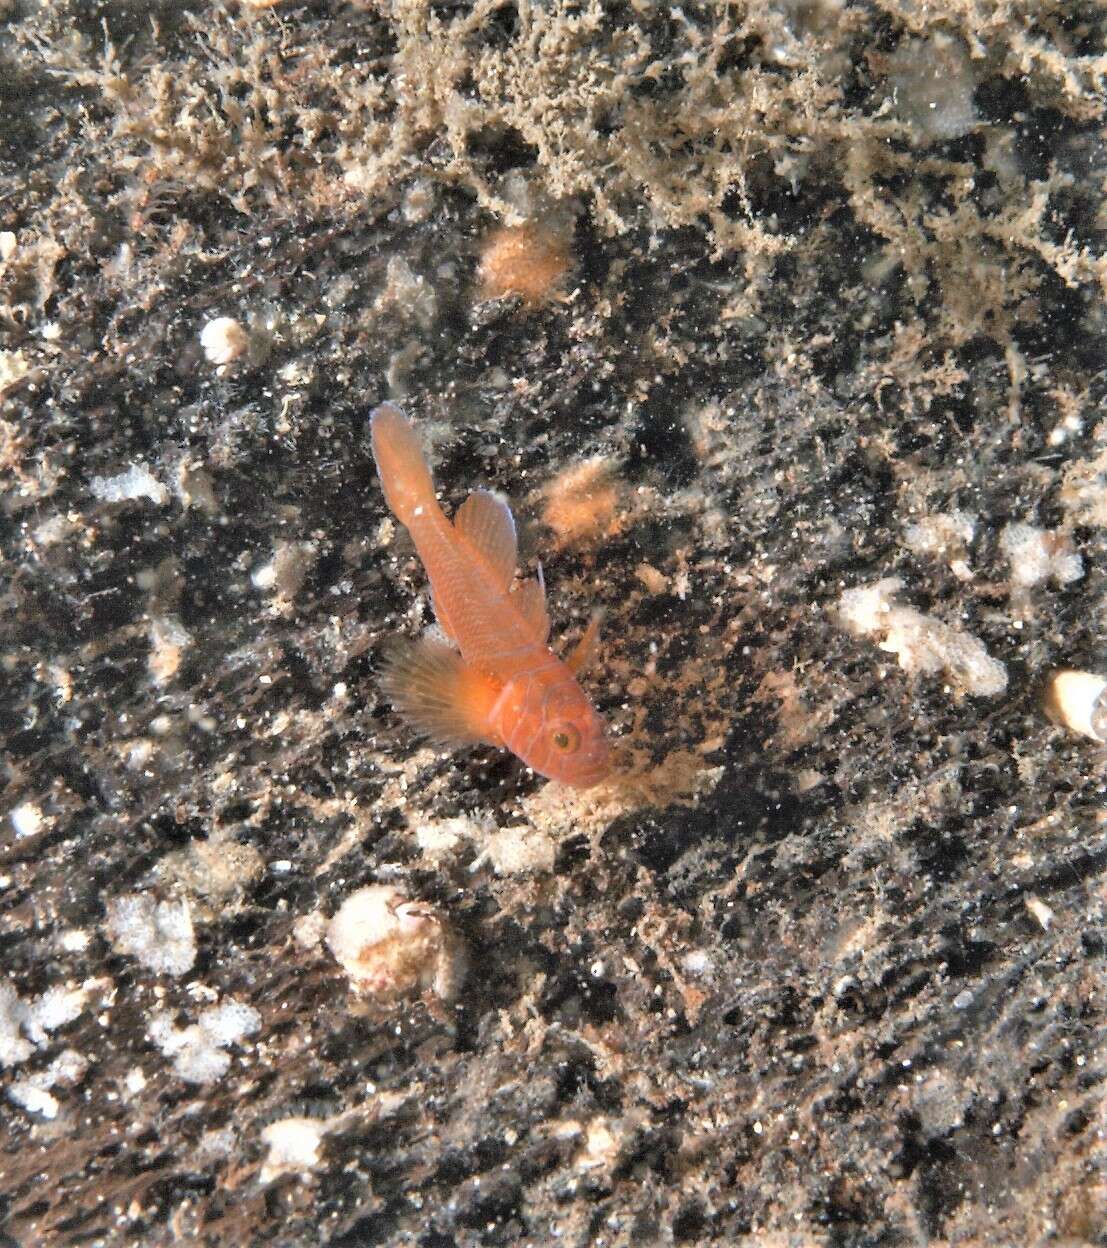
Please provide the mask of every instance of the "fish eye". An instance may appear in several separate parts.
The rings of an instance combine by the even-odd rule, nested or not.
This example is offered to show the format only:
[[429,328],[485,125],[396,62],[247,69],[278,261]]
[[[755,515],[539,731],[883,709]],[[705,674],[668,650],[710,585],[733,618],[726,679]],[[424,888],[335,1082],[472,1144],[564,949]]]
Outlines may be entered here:
[[573,725],[566,723],[557,726],[551,734],[551,742],[557,750],[563,752],[572,752],[579,748],[581,739],[578,731]]

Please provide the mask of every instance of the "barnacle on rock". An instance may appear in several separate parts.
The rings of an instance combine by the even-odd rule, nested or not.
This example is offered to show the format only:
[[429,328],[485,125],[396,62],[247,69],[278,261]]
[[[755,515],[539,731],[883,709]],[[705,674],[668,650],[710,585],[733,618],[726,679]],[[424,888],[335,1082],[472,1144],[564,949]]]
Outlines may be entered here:
[[466,972],[464,947],[442,918],[430,907],[408,899],[397,889],[388,885],[374,885],[359,890],[347,897],[330,923],[325,937],[332,954],[345,970],[355,991],[385,1003],[429,989],[445,1000],[455,999]]

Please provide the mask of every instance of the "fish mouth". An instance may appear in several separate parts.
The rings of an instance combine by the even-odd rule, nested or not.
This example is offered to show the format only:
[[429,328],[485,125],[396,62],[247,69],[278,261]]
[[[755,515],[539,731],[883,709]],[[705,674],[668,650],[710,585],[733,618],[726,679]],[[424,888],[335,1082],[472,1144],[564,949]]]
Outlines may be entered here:
[[583,789],[593,787],[608,777],[611,771],[610,751],[606,741],[602,741],[590,751],[582,766],[575,771],[571,782],[574,788]]
[[610,773],[610,768],[606,765],[599,769],[582,777],[574,777],[571,783],[572,787],[581,790],[591,789],[606,779]]
[[609,760],[606,756],[584,763],[576,759],[571,767],[539,767],[530,764],[538,774],[550,780],[564,784],[574,789],[581,790],[593,787],[608,777],[611,770]]

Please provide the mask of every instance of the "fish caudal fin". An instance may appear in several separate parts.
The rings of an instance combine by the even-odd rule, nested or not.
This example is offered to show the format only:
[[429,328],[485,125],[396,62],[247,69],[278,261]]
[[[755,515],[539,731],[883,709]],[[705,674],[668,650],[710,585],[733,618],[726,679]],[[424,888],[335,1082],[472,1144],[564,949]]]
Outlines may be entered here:
[[439,744],[451,746],[483,742],[499,744],[488,724],[488,713],[498,691],[484,675],[469,668],[456,650],[439,642],[424,639],[414,645],[397,647],[387,656],[380,685],[395,709],[419,732]]
[[411,424],[399,409],[391,403],[385,403],[375,409],[370,416],[372,451],[388,506],[403,525],[408,526],[419,507],[435,503],[433,481],[419,440]]

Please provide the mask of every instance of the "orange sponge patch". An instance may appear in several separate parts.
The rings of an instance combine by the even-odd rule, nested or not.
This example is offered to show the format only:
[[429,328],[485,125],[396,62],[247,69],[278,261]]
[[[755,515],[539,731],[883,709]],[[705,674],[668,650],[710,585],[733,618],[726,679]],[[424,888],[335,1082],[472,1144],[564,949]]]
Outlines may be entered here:
[[528,223],[520,226],[505,226],[493,232],[487,239],[482,250],[479,271],[481,298],[489,299],[518,294],[529,307],[541,305],[563,292],[563,281],[573,262],[572,250],[564,236],[540,225]]
[[558,475],[545,489],[545,504],[542,515],[543,522],[555,532],[558,545],[564,547],[600,540],[617,532],[620,526],[616,513],[619,501],[619,487],[610,461],[603,458],[593,458]]

